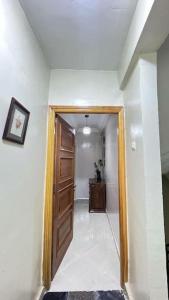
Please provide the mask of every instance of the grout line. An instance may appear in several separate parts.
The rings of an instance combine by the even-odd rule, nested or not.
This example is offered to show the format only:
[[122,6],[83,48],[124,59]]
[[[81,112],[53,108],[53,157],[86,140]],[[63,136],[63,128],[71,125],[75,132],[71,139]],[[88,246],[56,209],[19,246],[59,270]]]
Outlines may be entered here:
[[[115,242],[115,246],[118,258],[119,258],[119,262],[120,260],[120,255],[118,250],[117,243],[115,239],[114,232],[111,226],[110,221],[108,217],[107,211],[106,214],[110,228],[113,238],[114,244]],[[124,295],[125,300],[129,300],[129,298],[126,288],[124,291],[123,289]]]
[[111,226],[109,218],[107,212],[106,213],[106,214],[110,228],[113,238],[113,240],[115,244],[115,246],[119,260],[120,260],[120,255],[118,250],[117,243],[115,237],[114,232]]

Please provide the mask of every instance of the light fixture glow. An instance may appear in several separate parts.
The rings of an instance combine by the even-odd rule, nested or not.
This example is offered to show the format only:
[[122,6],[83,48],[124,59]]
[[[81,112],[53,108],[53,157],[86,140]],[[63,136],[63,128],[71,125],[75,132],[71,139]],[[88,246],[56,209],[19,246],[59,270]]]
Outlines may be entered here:
[[87,124],[87,120],[89,116],[90,115],[85,115],[86,123],[86,124],[83,128],[83,134],[86,135],[90,135],[91,131],[91,129]]
[[86,135],[90,135],[91,131],[91,128],[87,126],[83,127],[83,134]]

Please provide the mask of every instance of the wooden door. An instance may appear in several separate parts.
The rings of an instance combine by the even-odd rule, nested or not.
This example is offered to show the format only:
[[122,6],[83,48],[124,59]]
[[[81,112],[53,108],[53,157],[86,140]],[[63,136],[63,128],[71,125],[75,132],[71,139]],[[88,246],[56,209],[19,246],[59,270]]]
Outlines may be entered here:
[[52,278],[53,278],[66,252],[73,237],[73,219],[74,197],[74,158],[75,152],[74,137],[73,130],[69,124],[63,120],[60,116],[56,115],[55,122],[55,151],[54,174],[53,201],[53,225],[52,248]]

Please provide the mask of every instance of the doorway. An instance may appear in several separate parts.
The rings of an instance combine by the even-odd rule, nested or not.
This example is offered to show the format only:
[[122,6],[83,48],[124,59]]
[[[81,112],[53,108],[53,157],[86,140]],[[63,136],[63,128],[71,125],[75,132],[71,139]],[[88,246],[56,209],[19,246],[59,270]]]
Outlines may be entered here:
[[50,107],[49,112],[48,140],[47,172],[46,189],[45,214],[44,239],[44,246],[43,269],[43,279],[45,287],[49,289],[52,277],[52,244],[53,220],[52,216],[53,212],[53,197],[54,175],[54,154],[55,150],[54,135],[55,126],[56,114],[61,114],[65,113],[67,114],[74,113],[76,118],[77,114],[116,114],[118,122],[118,168],[119,190],[119,207],[120,241],[120,265],[121,285],[123,286],[127,279],[127,240],[126,217],[125,180],[125,167],[124,144],[124,128],[123,107]]

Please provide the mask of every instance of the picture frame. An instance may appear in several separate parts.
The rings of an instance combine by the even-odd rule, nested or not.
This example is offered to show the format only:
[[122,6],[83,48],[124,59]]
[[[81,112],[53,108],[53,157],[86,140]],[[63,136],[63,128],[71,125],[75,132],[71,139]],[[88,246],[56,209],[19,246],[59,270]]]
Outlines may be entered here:
[[14,98],[12,97],[8,113],[4,130],[2,139],[5,140],[13,142],[19,144],[24,144],[27,129],[30,113],[25,107]]

